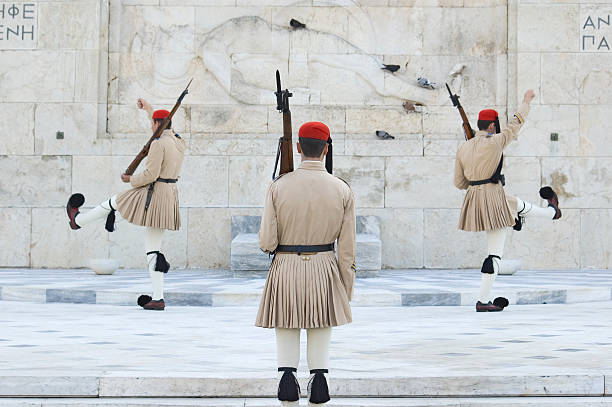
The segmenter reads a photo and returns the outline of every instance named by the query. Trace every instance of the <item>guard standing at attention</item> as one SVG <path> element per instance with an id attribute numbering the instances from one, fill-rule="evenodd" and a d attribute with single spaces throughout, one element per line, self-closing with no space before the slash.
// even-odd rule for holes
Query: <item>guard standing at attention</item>
<path id="1" fill-rule="evenodd" d="M 354 197 L 349 184 L 327 172 L 323 160 L 328 151 L 329 129 L 324 123 L 308 122 L 300 127 L 297 148 L 301 156 L 301 165 L 295 170 L 279 177 L 268 187 L 259 236 L 259 245 L 263 251 L 274 254 L 256 320 L 256 326 L 276 329 L 279 382 L 278 397 L 283 406 L 298 406 L 300 391 L 296 376 L 300 355 L 300 331 L 305 328 L 307 333 L 307 356 L 310 379 L 308 387 L 309 405 L 323 404 L 330 400 L 327 381 L 330 339 L 332 327 L 350 323 L 352 319 L 349 302 L 352 297 L 355 274 L 356 226 Z M 336 241 L 338 258 L 334 251 Z"/>

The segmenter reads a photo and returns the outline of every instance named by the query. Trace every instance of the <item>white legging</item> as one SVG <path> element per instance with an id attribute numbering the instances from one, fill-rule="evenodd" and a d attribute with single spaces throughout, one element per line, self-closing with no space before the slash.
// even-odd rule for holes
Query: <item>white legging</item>
<path id="1" fill-rule="evenodd" d="M 490 299 L 490 293 L 493 284 L 499 271 L 500 265 L 500 260 L 503 255 L 506 237 L 509 228 L 505 228 L 487 231 L 488 254 L 498 256 L 500 259 L 493 257 L 494 274 L 490 274 L 482 273 L 479 297 L 479 301 L 486 304 Z M 521 200 L 520 198 L 517 198 L 517 215 L 526 218 L 538 217 L 550 219 L 554 218 L 556 212 L 554 208 L 550 207 L 543 208 Z"/>
<path id="2" fill-rule="evenodd" d="M 485 304 L 489 302 L 490 292 L 493 284 L 499 271 L 500 265 L 500 260 L 503 256 L 506 237 L 509 228 L 504 228 L 500 229 L 496 229 L 487 231 L 488 254 L 498 256 L 500 258 L 492 257 L 494 272 L 493 274 L 481 273 L 481 283 L 479 297 L 479 301 Z"/>
<path id="3" fill-rule="evenodd" d="M 111 210 L 111 205 L 115 210 L 117 209 L 116 194 L 109 199 L 104 201 L 100 204 L 94 208 L 86 212 L 81 212 L 75 217 L 75 221 L 79 227 L 83 227 L 92 222 L 96 220 L 103 219 L 107 217 Z M 115 212 L 117 218 L 120 219 L 119 211 Z"/>
<path id="4" fill-rule="evenodd" d="M 147 254 L 148 268 L 153 288 L 152 300 L 158 300 L 163 299 L 163 279 L 164 273 L 155 270 L 157 256 L 155 253 Z M 146 227 L 145 238 L 145 249 L 147 253 L 160 251 L 164 229 L 150 227 Z"/>
<path id="5" fill-rule="evenodd" d="M 319 328 L 307 329 L 307 355 L 308 367 L 310 370 L 315 369 L 328 369 L 329 353 L 329 347 L 331 339 L 331 327 L 326 328 Z M 299 363 L 300 355 L 300 329 L 296 329 L 276 328 L 277 352 L 277 359 L 278 367 L 290 367 L 297 368 Z"/>
<path id="6" fill-rule="evenodd" d="M 117 209 L 116 194 L 114 196 L 92 209 L 86 212 L 78 214 L 75 219 L 78 226 L 83 227 L 97 220 L 106 218 L 111 211 L 111 207 L 116 210 Z M 148 268 L 152 283 L 153 289 L 152 299 L 158 300 L 163 298 L 163 273 L 155 271 L 156 260 L 157 258 L 156 254 L 147 254 L 147 260 Z M 149 227 L 145 227 L 145 253 L 160 251 L 164 229 Z M 121 219 L 119 212 L 117 210 L 115 213 L 117 221 Z"/>
<path id="7" fill-rule="evenodd" d="M 307 360 L 309 370 L 318 369 L 328 369 L 329 353 L 329 349 L 331 338 L 331 327 L 326 328 L 321 328 L 307 329 Z M 278 367 L 292 367 L 297 369 L 300 358 L 300 329 L 294 329 L 276 328 L 277 352 L 277 359 Z M 289 402 L 281 401 L 282 407 L 295 407 L 299 405 L 299 402 Z M 282 376 L 283 372 L 278 373 L 279 378 Z M 310 380 L 315 375 L 310 374 Z M 326 378 L 329 374 L 324 374 Z M 297 373 L 293 373 L 295 377 Z M 313 404 L 309 402 L 309 406 Z"/>

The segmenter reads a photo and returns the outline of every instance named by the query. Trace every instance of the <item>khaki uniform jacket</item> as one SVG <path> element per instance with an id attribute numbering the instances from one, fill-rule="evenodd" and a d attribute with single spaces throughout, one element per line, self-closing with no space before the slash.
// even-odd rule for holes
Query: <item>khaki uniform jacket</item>
<path id="1" fill-rule="evenodd" d="M 271 265 L 257 318 L 256 325 L 264 327 L 303 328 L 314 328 L 340 325 L 352 321 L 349 302 L 352 297 L 355 274 L 354 266 L 356 247 L 356 228 L 354 196 L 348 184 L 327 172 L 321 161 L 304 161 L 295 171 L 284 175 L 272 183 L 268 189 L 259 234 L 259 245 L 264 252 L 273 252 L 278 245 L 317 245 L 337 242 L 337 260 L 333 251 L 301 256 L 289 253 L 277 253 Z"/>
<path id="2" fill-rule="evenodd" d="M 515 197 L 506 197 L 501 183 L 470 186 L 468 181 L 475 181 L 487 179 L 493 176 L 500 161 L 503 151 L 512 141 L 517 139 L 519 131 L 528 115 L 529 109 L 529 104 L 522 104 L 515 115 L 509 122 L 507 128 L 498 134 L 490 135 L 485 131 L 478 131 L 474 137 L 461 145 L 456 155 L 454 178 L 454 183 L 457 188 L 467 190 L 462 207 L 459 222 L 459 229 L 467 231 L 485 231 L 514 226 L 517 210 L 517 202 Z"/>
<path id="3" fill-rule="evenodd" d="M 131 176 L 130 181 L 133 188 L 118 195 L 117 200 L 118 210 L 122 217 L 131 223 L 141 226 L 152 227 L 178 231 L 180 225 L 179 204 L 177 183 L 171 183 L 155 182 L 158 178 L 173 179 L 178 179 L 180 174 L 186 147 L 185 141 L 181 138 L 176 136 L 173 130 L 165 130 L 159 138 L 152 142 L 146 159 L 145 168 L 142 172 Z M 146 198 L 149 186 L 154 183 L 153 192 L 148 210 L 145 211 Z"/>

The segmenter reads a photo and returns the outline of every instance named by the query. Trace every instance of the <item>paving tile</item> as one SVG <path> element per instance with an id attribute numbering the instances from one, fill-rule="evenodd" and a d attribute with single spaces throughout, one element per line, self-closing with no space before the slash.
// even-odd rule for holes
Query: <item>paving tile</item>
<path id="1" fill-rule="evenodd" d="M 77 304 L 81 303 L 88 304 L 95 304 L 96 300 L 96 292 L 92 290 L 85 290 L 75 289 L 71 290 L 67 289 L 46 289 L 46 302 L 51 303 L 57 302 L 68 303 L 73 303 Z"/>
<path id="2" fill-rule="evenodd" d="M 330 367 L 334 377 L 389 377 L 389 371 L 399 376 L 426 377 L 473 375 L 485 366 L 496 365 L 496 374 L 509 376 L 526 375 L 590 374 L 604 371 L 612 365 L 612 345 L 608 325 L 603 323 L 602 316 L 612 315 L 612 302 L 596 302 L 598 313 L 592 313 L 593 303 L 575 304 L 511 306 L 502 313 L 478 314 L 470 307 L 451 306 L 401 307 L 353 307 L 353 323 L 333 329 Z M 71 374 L 138 374 L 156 372 L 162 375 L 236 376 L 275 377 L 275 348 L 274 331 L 253 327 L 257 307 L 190 307 L 170 306 L 163 312 L 150 313 L 135 306 L 128 307 L 96 304 L 28 303 L 2 301 L 3 318 L 0 345 L 3 362 L 0 366 L 0 375 L 32 371 L 58 372 L 65 368 Z M 300 375 L 307 376 L 306 354 L 301 354 Z M 32 335 L 32 325 L 38 331 L 56 331 Z"/>

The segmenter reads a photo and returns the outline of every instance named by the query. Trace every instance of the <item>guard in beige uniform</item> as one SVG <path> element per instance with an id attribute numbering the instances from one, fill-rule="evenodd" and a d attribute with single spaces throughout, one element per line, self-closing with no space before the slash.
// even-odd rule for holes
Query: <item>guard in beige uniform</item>
<path id="1" fill-rule="evenodd" d="M 462 207 L 459 223 L 459 229 L 472 232 L 487 231 L 488 255 L 483 262 L 481 288 L 476 308 L 477 312 L 500 311 L 509 304 L 506 298 L 500 297 L 491 302 L 489 298 L 491 288 L 499 269 L 507 232 L 510 227 L 520 230 L 523 217 L 544 217 L 550 219 L 559 219 L 561 214 L 556 193 L 549 187 L 545 187 L 540 190 L 541 197 L 549 201 L 549 206 L 544 209 L 515 197 L 506 197 L 503 187 L 506 181 L 501 173 L 503 162 L 503 149 L 517 138 L 520 130 L 528 114 L 531 101 L 536 96 L 531 89 L 525 93 L 523 102 L 505 130 L 500 131 L 497 112 L 491 109 L 480 111 L 478 125 L 479 130 L 474 137 L 461 145 L 456 156 L 454 183 L 457 188 L 467 190 Z"/>
<path id="2" fill-rule="evenodd" d="M 67 210 L 71 228 L 76 230 L 96 220 L 106 218 L 106 229 L 110 232 L 114 231 L 115 211 L 118 211 L 121 217 L 129 222 L 146 228 L 145 246 L 149 272 L 153 287 L 153 296 L 141 295 L 137 303 L 145 309 L 162 310 L 166 307 L 163 298 L 163 275 L 171 267 L 160 250 L 164 230 L 178 230 L 180 226 L 178 191 L 176 184 L 180 173 L 186 146 L 185 141 L 171 129 L 171 121 L 159 138 L 151 143 L 143 173 L 131 175 L 121 174 L 122 181 L 131 184 L 133 188 L 112 197 L 86 213 L 80 213 L 79 209 L 84 203 L 85 199 L 82 194 L 73 194 L 68 201 Z M 151 106 L 145 101 L 139 98 L 138 103 L 139 108 L 146 109 L 152 118 L 152 131 L 155 132 L 162 122 L 170 113 L 164 109 L 153 112 Z"/>
<path id="3" fill-rule="evenodd" d="M 356 228 L 353 194 L 348 184 L 327 172 L 322 161 L 327 152 L 327 141 L 330 136 L 328 126 L 318 122 L 309 122 L 300 127 L 297 148 L 303 159 L 298 169 L 276 179 L 268 188 L 259 235 L 259 243 L 262 250 L 274 254 L 256 320 L 256 326 L 276 329 L 279 382 L 278 397 L 283 406 L 298 405 L 300 392 L 296 377 L 300 354 L 300 329 L 306 329 L 308 339 L 307 358 L 311 376 L 308 387 L 309 405 L 326 403 L 329 399 L 327 380 L 331 328 L 351 322 L 352 318 L 349 302 L 352 296 L 355 273 Z M 337 240 L 337 259 L 334 252 L 334 244 Z"/>

